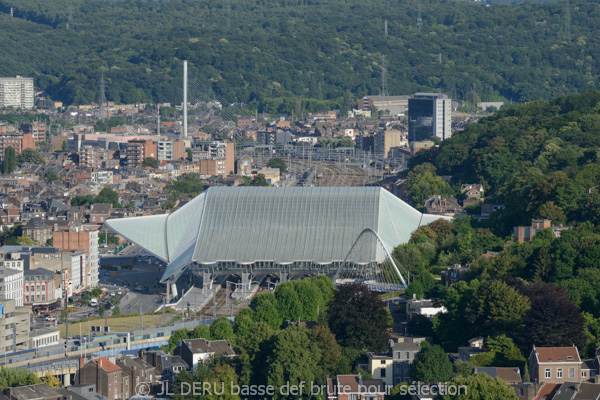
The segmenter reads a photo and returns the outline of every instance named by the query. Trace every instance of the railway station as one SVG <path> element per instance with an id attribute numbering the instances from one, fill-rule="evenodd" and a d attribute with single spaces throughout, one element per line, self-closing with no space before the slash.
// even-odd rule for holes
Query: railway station
<path id="1" fill-rule="evenodd" d="M 381 187 L 212 187 L 171 214 L 107 220 L 107 225 L 121 236 L 143 248 L 168 264 L 161 281 L 172 285 L 189 267 L 203 276 L 205 281 L 212 280 L 216 273 L 235 272 L 241 275 L 243 284 L 249 282 L 252 274 L 257 272 L 278 274 L 283 282 L 297 272 L 327 275 L 335 279 L 359 279 L 365 282 L 403 287 L 407 285 L 401 267 L 394 263 L 390 255 L 396 245 L 408 242 L 412 233 L 420 226 L 428 224 L 441 216 L 423 214 Z"/>

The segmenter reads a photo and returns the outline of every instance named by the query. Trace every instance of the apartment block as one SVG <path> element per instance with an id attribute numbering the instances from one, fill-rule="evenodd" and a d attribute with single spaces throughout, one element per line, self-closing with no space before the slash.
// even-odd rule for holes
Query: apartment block
<path id="1" fill-rule="evenodd" d="M 199 142 L 192 151 L 193 161 L 199 164 L 201 174 L 206 175 L 215 175 L 224 176 L 232 173 L 235 169 L 234 155 L 235 149 L 235 144 L 228 142 Z"/>
<path id="2" fill-rule="evenodd" d="M 151 140 L 130 140 L 127 145 L 127 168 L 140 168 L 144 160 L 149 157 L 157 158 L 157 145 Z"/>
<path id="3" fill-rule="evenodd" d="M 15 300 L 17 307 L 23 307 L 23 292 L 24 274 L 22 270 L 0 267 L 0 299 Z"/>
<path id="4" fill-rule="evenodd" d="M 29 345 L 30 317 L 29 319 L 30 307 L 17 307 L 15 300 L 4 300 L 0 299 L 0 354 L 4 354 L 10 352 L 28 349 Z"/>
<path id="5" fill-rule="evenodd" d="M 385 159 L 391 157 L 390 150 L 395 147 L 400 147 L 403 143 L 404 145 L 402 131 L 388 128 L 383 131 L 376 133 L 374 139 L 374 149 L 375 153 L 381 154 Z"/>
<path id="6" fill-rule="evenodd" d="M 35 122 L 21 124 L 21 131 L 25 134 L 30 134 L 33 136 L 36 143 L 46 141 L 47 137 L 47 128 L 46 124 L 38 121 L 33 121 Z"/>
<path id="7" fill-rule="evenodd" d="M 452 101 L 447 95 L 439 93 L 418 93 L 408 100 L 409 138 L 410 141 L 421 141 L 436 136 L 442 140 L 448 139 L 452 136 L 451 117 L 451 105 Z"/>
<path id="8" fill-rule="evenodd" d="M 6 148 L 11 147 L 14 149 L 17 155 L 21 153 L 23 149 L 30 148 L 35 150 L 35 140 L 32 134 L 20 134 L 14 133 L 12 134 L 8 133 L 0 135 L 0 161 L 3 161 L 4 155 Z"/>
<path id="9" fill-rule="evenodd" d="M 0 78 L 0 107 L 10 107 L 26 109 L 32 109 L 34 106 L 34 89 L 33 78 L 25 78 L 17 75 L 15 78 L 10 77 Z"/>
<path id="10" fill-rule="evenodd" d="M 113 160 L 114 151 L 90 145 L 85 145 L 80 147 L 78 152 L 79 166 L 83 168 L 97 169 L 102 168 L 113 168 L 115 165 L 112 161 L 117 161 L 116 166 L 118 167 L 118 160 Z"/>
<path id="11" fill-rule="evenodd" d="M 167 140 L 159 140 L 157 143 L 157 159 L 160 161 L 175 161 L 186 158 L 187 154 L 185 150 L 185 146 L 183 141 L 173 140 L 165 139 Z"/>
<path id="12" fill-rule="evenodd" d="M 53 232 L 53 245 L 63 251 L 85 251 L 85 268 L 79 270 L 80 274 L 79 283 L 83 288 L 92 288 L 98 285 L 99 277 L 98 267 L 99 263 L 98 242 L 98 231 L 71 230 L 57 231 Z M 76 291 L 77 284 L 73 282 L 73 287 Z M 78 258 L 75 262 L 80 264 L 81 260 Z M 71 276 L 71 281 L 74 281 L 75 276 Z"/>

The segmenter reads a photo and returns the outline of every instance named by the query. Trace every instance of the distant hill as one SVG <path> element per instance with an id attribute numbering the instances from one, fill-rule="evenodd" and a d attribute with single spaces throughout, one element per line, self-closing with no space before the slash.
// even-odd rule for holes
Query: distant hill
<path id="1" fill-rule="evenodd" d="M 433 163 L 439 175 L 452 175 L 454 183 L 482 183 L 486 190 L 486 202 L 506 204 L 506 209 L 494 216 L 491 225 L 502 235 L 509 234 L 513 226 L 530 223 L 531 218 L 547 218 L 559 223 L 572 223 L 589 221 L 596 225 L 600 223 L 600 92 L 590 91 L 582 94 L 566 96 L 549 101 L 538 101 L 508 108 L 467 127 L 464 131 L 455 133 L 452 138 L 443 142 L 439 148 L 420 152 L 411 161 L 411 168 L 426 163 Z"/>
<path id="2" fill-rule="evenodd" d="M 600 17 L 596 0 L 574 0 L 571 5 L 571 35 L 564 32 L 565 8 L 563 3 L 527 4 L 514 7 L 488 7 L 457 0 L 384 0 L 368 2 L 356 0 L 226 0 L 104 1 L 82 0 L 0 0 L 0 76 L 33 76 L 39 89 L 46 90 L 52 98 L 72 105 L 99 101 L 99 82 L 101 74 L 105 74 L 107 99 L 117 102 L 160 101 L 181 102 L 181 59 L 189 59 L 190 73 L 229 101 L 242 101 L 261 111 L 277 113 L 351 107 L 359 97 L 380 92 L 381 60 L 385 55 L 388 65 L 388 93 L 403 94 L 440 89 L 455 98 L 471 101 L 511 100 L 517 102 L 553 97 L 599 87 L 600 55 Z M 388 37 L 384 35 L 384 20 L 388 22 Z"/>

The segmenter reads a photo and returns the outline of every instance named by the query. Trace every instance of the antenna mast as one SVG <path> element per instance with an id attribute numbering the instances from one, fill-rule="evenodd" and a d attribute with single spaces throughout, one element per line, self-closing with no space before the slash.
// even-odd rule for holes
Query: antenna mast
<path id="1" fill-rule="evenodd" d="M 105 84 L 104 73 L 101 74 L 100 89 L 100 117 L 103 118 L 103 107 L 105 107 L 106 102 L 105 93 Z M 108 114 L 107 109 L 105 109 L 105 113 L 104 114 Z"/>
<path id="2" fill-rule="evenodd" d="M 386 59 L 384 54 L 384 56 L 382 56 L 381 69 L 381 93 L 380 95 L 384 97 L 388 95 L 387 90 L 387 63 Z"/>
<path id="3" fill-rule="evenodd" d="M 418 5 L 417 24 L 417 30 L 419 34 L 421 33 L 423 24 L 422 17 L 421 7 L 421 3 L 420 0 L 419 1 Z"/>
<path id="4" fill-rule="evenodd" d="M 188 102 L 187 98 L 188 94 L 188 75 L 187 60 L 184 60 L 183 63 L 183 132 L 184 138 L 188 138 Z"/>
<path id="5" fill-rule="evenodd" d="M 388 35 L 388 22 L 389 21 L 385 20 L 384 25 L 384 32 L 386 38 Z"/>
<path id="6" fill-rule="evenodd" d="M 570 0 L 566 0 L 565 15 L 565 22 L 563 36 L 564 34 L 564 40 L 568 42 L 572 41 L 571 40 L 571 21 L 570 4 Z"/>

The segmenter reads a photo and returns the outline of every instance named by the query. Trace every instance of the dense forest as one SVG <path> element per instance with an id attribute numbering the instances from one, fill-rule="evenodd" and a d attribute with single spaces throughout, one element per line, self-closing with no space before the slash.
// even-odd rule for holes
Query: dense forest
<path id="1" fill-rule="evenodd" d="M 471 337 L 479 335 L 496 339 L 520 348 L 522 355 L 512 359 L 513 363 L 529 353 L 533 344 L 540 346 L 566 346 L 575 343 L 586 357 L 592 357 L 600 343 L 600 270 L 597 265 L 600 255 L 600 92 L 590 91 L 582 94 L 565 96 L 549 101 L 543 100 L 507 108 L 468 127 L 442 143 L 439 148 L 421 152 L 411 160 L 411 168 L 407 175 L 408 190 L 416 198 L 427 197 L 427 192 L 442 194 L 457 193 L 461 183 L 482 183 L 485 188 L 485 202 L 506 204 L 505 209 L 495 213 L 489 221 L 480 223 L 467 215 L 451 222 L 439 221 L 415 231 L 409 243 L 394 249 L 395 258 L 416 277 L 409 286 L 408 293 L 441 299 L 449 313 L 437 317 L 432 324 L 414 324 L 416 328 L 435 334 L 446 350 L 452 351 Z M 511 244 L 513 227 L 517 225 L 530 225 L 532 218 L 549 218 L 557 225 L 564 224 L 569 228 L 556 237 L 550 228 L 539 232 L 531 242 Z M 446 290 L 434 277 L 446 266 L 454 264 L 471 265 L 465 280 Z M 480 359 L 480 365 L 502 364 L 501 360 Z M 452 185 L 446 184 L 439 175 L 452 175 Z"/>
<path id="2" fill-rule="evenodd" d="M 52 98 L 72 105 L 98 101 L 101 75 L 105 75 L 107 99 L 118 103 L 145 102 L 179 102 L 181 98 L 181 59 L 190 60 L 190 73 L 229 102 L 244 102 L 260 111 L 286 112 L 340 107 L 346 109 L 364 94 L 380 94 L 382 57 L 387 61 L 388 93 L 396 95 L 439 89 L 458 99 L 472 100 L 504 100 L 519 102 L 548 98 L 598 87 L 600 10 L 595 0 L 574 0 L 567 14 L 566 2 L 506 6 L 486 6 L 460 0 L 343 1 L 337 0 L 206 0 L 166 0 L 161 2 L 68 0 L 0 0 L 0 32 L 2 36 L 0 76 L 34 76 L 37 88 L 47 91 Z M 570 29 L 565 29 L 568 13 L 570 17 Z M 384 33 L 385 20 L 388 24 L 388 37 Z"/>

